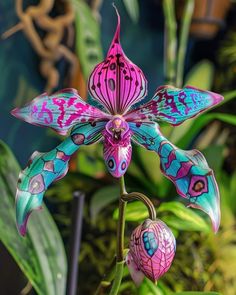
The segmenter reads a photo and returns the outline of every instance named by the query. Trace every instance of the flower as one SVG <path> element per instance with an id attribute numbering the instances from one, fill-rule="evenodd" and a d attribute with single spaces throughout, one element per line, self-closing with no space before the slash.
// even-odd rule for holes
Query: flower
<path id="1" fill-rule="evenodd" d="M 60 134 L 67 135 L 68 131 L 72 128 L 70 135 L 63 142 L 50 152 L 42 154 L 37 152 L 33 154 L 27 167 L 21 172 L 17 186 L 16 203 L 16 212 L 18 229 L 23 236 L 26 231 L 26 223 L 32 210 L 40 208 L 44 193 L 51 183 L 60 179 L 67 173 L 70 157 L 81 145 L 90 145 L 102 139 L 104 147 L 104 159 L 109 172 L 115 177 L 121 177 L 126 171 L 130 163 L 132 151 L 131 141 L 157 153 L 161 160 L 161 169 L 164 175 L 170 179 L 175 185 L 179 194 L 189 200 L 189 206 L 199 208 L 206 212 L 212 220 L 214 232 L 218 230 L 220 221 L 219 194 L 213 173 L 202 154 L 196 150 L 190 151 L 184 151 L 179 149 L 172 144 L 161 134 L 157 121 L 162 121 L 177 125 L 219 103 L 224 98 L 218 94 L 188 86 L 182 89 L 175 88 L 171 86 L 163 86 L 158 88 L 153 98 L 146 103 L 140 104 L 147 93 L 147 83 L 142 71 L 126 57 L 120 44 L 120 19 L 117 12 L 118 18 L 117 28 L 107 56 L 104 61 L 97 65 L 91 74 L 88 83 L 88 88 L 94 102 L 92 106 L 80 98 L 76 90 L 72 89 L 65 89 L 50 96 L 45 93 L 36 98 L 23 107 L 14 109 L 11 113 L 18 118 L 35 125 L 50 127 Z"/>
<path id="2" fill-rule="evenodd" d="M 151 280 L 156 283 L 157 280 L 168 271 L 171 265 L 174 258 L 176 247 L 176 243 L 175 238 L 170 230 L 165 223 L 160 220 L 153 221 L 149 219 L 147 219 L 133 231 L 130 241 L 130 249 L 126 258 L 126 263 L 129 269 L 132 278 L 136 285 L 140 285 L 145 275 Z"/>

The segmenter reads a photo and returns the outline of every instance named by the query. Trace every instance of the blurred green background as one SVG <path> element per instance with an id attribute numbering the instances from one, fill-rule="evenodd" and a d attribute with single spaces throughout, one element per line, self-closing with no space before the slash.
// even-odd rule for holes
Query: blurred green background
<path id="1" fill-rule="evenodd" d="M 10 110 L 25 103 L 46 90 L 52 92 L 65 87 L 76 87 L 84 99 L 89 99 L 86 88 L 86 81 L 92 69 L 105 55 L 113 36 L 117 21 L 112 2 L 116 5 L 121 16 L 121 42 L 126 55 L 142 69 L 148 81 L 148 98 L 151 98 L 158 86 L 169 83 L 180 86 L 190 85 L 224 94 L 225 100 L 219 107 L 177 127 L 161 124 L 162 133 L 177 146 L 184 149 L 198 148 L 205 156 L 210 167 L 214 169 L 221 195 L 222 223 L 219 231 L 215 236 L 211 230 L 210 220 L 199 211 L 186 208 L 183 200 L 177 194 L 172 184 L 163 177 L 159 169 L 159 160 L 154 154 L 133 146 L 132 162 L 125 177 L 128 192 L 139 191 L 150 197 L 157 209 L 157 214 L 173 231 L 177 239 L 177 252 L 172 267 L 156 286 L 147 280 L 137 289 L 132 282 L 126 268 L 120 294 L 156 295 L 177 294 L 210 294 L 214 291 L 226 295 L 236 295 L 236 226 L 236 147 L 236 1 L 186 0 L 181 1 L 165 0 L 119 0 L 115 1 L 103 0 L 44 1 L 30 0 L 21 1 L 9 0 L 0 0 L 0 68 L 2 72 L 0 82 L 0 189 L 1 195 L 0 218 L 0 295 L 26 294 L 63 295 L 65 286 L 68 248 L 71 222 L 72 196 L 75 189 L 86 192 L 81 250 L 79 261 L 78 294 L 94 294 L 104 274 L 112 271 L 116 245 L 116 226 L 119 185 L 107 172 L 102 157 L 102 146 L 98 145 L 82 148 L 71 160 L 69 172 L 64 179 L 53 184 L 45 194 L 46 208 L 39 213 L 34 213 L 29 223 L 29 232 L 26 238 L 20 238 L 15 227 L 14 198 L 19 169 L 25 166 L 30 155 L 36 150 L 47 152 L 63 139 L 51 131 L 19 121 L 10 115 Z M 16 10 L 16 2 L 25 13 L 28 7 L 36 6 L 46 10 L 37 18 L 33 18 L 30 26 L 34 31 L 33 35 L 23 27 L 8 37 L 6 32 L 21 21 Z M 142 204 L 134 202 L 127 207 L 126 244 L 133 229 L 148 215 Z M 48 15 L 52 21 L 70 13 L 72 8 L 74 16 L 64 28 L 59 21 L 62 34 L 57 40 L 57 31 L 51 33 L 43 25 L 42 15 Z M 39 52 L 32 38 L 37 35 L 44 50 L 54 52 L 52 59 Z M 97 294 L 108 294 L 109 286 L 101 287 Z M 55 58 L 61 47 L 66 49 L 66 54 Z M 57 82 L 51 80 L 54 74 Z M 51 8 L 44 8 L 51 3 Z M 193 290 L 197 293 L 186 293 Z"/>

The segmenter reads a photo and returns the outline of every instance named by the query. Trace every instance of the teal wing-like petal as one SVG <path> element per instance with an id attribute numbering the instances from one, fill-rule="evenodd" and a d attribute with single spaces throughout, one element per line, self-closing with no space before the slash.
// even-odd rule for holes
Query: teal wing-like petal
<path id="1" fill-rule="evenodd" d="M 189 207 L 201 209 L 209 215 L 211 219 L 214 232 L 217 232 L 220 224 L 220 197 L 217 184 L 213 172 L 209 167 L 206 160 L 202 154 L 198 150 L 185 151 L 178 148 L 172 144 L 161 134 L 157 123 L 153 122 L 130 122 L 129 124 L 130 128 L 133 132 L 132 140 L 149 150 L 157 152 L 160 157 L 161 170 L 164 175 L 173 182 L 179 195 L 189 200 Z"/>
<path id="2" fill-rule="evenodd" d="M 145 104 L 137 108 L 132 110 L 124 116 L 128 122 L 129 121 L 150 120 L 153 121 L 164 121 L 169 123 L 173 125 L 178 125 L 182 123 L 186 120 L 190 118 L 194 117 L 219 103 L 223 100 L 222 96 L 216 93 L 199 89 L 189 86 L 182 89 L 176 88 L 172 86 L 160 86 L 157 90 L 153 98 Z"/>
<path id="3" fill-rule="evenodd" d="M 75 89 L 68 88 L 58 92 L 50 96 L 46 93 L 42 94 L 21 108 L 15 108 L 11 113 L 16 117 L 31 124 L 39 126 L 50 127 L 60 134 L 62 135 L 66 135 L 69 129 L 79 123 L 94 122 L 106 120 L 109 120 L 110 116 L 105 113 L 82 100 Z"/>
<path id="4" fill-rule="evenodd" d="M 104 128 L 106 122 L 96 122 L 96 124 L 86 123 L 80 124 L 74 127 L 70 136 L 54 149 L 49 152 L 45 153 L 34 152 L 30 159 L 26 168 L 20 173 L 17 186 L 16 201 L 16 217 L 18 229 L 21 235 L 25 235 L 28 218 L 33 210 L 40 209 L 45 191 L 51 183 L 64 177 L 68 170 L 68 164 L 72 155 L 80 146 L 92 144 L 102 138 L 101 132 Z"/>

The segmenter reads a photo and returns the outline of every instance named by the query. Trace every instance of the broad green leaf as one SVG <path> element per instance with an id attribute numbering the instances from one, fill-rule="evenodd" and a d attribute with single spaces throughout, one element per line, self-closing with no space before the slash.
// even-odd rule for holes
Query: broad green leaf
<path id="1" fill-rule="evenodd" d="M 224 146 L 222 145 L 213 145 L 213 144 L 202 150 L 202 151 L 206 159 L 209 166 L 216 173 L 220 171 L 222 167 L 224 159 Z M 217 158 L 217 162 L 216 160 Z"/>
<path id="2" fill-rule="evenodd" d="M 105 207 L 119 198 L 119 187 L 117 186 L 109 186 L 99 189 L 92 197 L 92 198 L 90 206 L 90 212 L 92 221 L 95 222 L 97 216 L 101 210 L 105 209 Z"/>
<path id="3" fill-rule="evenodd" d="M 220 293 L 216 292 L 202 292 L 194 291 L 191 291 L 187 292 L 181 292 L 173 293 L 171 294 L 180 295 L 221 295 Z"/>
<path id="4" fill-rule="evenodd" d="M 188 74 L 187 74 L 185 83 L 186 85 L 190 85 L 201 89 L 207 90 L 211 89 L 212 84 L 213 80 L 214 71 L 214 67 L 213 63 L 208 60 L 202 60 L 194 66 Z"/>
<path id="5" fill-rule="evenodd" d="M 146 206 L 142 203 L 138 201 L 133 201 L 135 202 L 128 203 L 126 207 L 126 211 L 125 218 L 126 216 L 126 221 L 142 221 L 147 218 L 149 217 L 148 212 Z M 117 209 L 114 211 L 113 218 L 117 220 L 118 218 L 118 209 Z"/>
<path id="6" fill-rule="evenodd" d="M 226 103 L 236 98 L 236 90 L 232 90 L 234 91 L 230 91 L 222 94 L 224 98 L 224 99 L 221 103 L 221 105 Z"/>
<path id="7" fill-rule="evenodd" d="M 208 113 L 200 116 L 194 119 L 190 119 L 191 125 L 189 122 L 188 128 L 182 130 L 184 131 L 181 135 L 181 127 L 182 125 L 175 128 L 174 129 L 171 138 L 175 136 L 175 143 L 178 147 L 182 148 L 186 148 L 188 145 L 203 127 L 213 120 L 218 120 L 234 125 L 236 125 L 236 117 L 235 115 L 220 113 Z M 174 135 L 177 131 L 179 136 Z M 177 130 L 175 129 L 178 128 Z"/>
<path id="8" fill-rule="evenodd" d="M 87 79 L 95 66 L 101 61 L 103 57 L 101 44 L 100 37 L 100 27 L 98 23 L 94 17 L 91 10 L 87 4 L 82 0 L 73 0 L 74 5 L 75 9 L 75 17 L 76 39 L 76 52 L 79 58 L 80 63 L 82 67 L 82 70 L 86 79 Z"/>
<path id="9" fill-rule="evenodd" d="M 166 202 L 161 204 L 157 211 L 158 217 L 160 213 L 171 213 L 174 215 L 163 216 L 161 219 L 165 222 L 170 226 L 179 230 L 198 231 L 203 231 L 207 232 L 211 231 L 209 226 L 202 217 L 201 217 L 191 209 L 190 208 L 186 208 L 185 205 L 179 202 L 174 201 L 172 202 Z"/>
<path id="10" fill-rule="evenodd" d="M 139 5 L 138 0 L 123 0 L 123 2 L 130 17 L 133 21 L 133 22 L 137 23 L 137 22 L 139 18 Z"/>
<path id="11" fill-rule="evenodd" d="M 138 295 L 167 295 L 171 293 L 171 291 L 160 281 L 159 280 L 156 286 L 152 281 L 148 280 L 150 279 L 145 278 L 143 282 L 139 288 L 138 289 Z"/>
<path id="12" fill-rule="evenodd" d="M 15 217 L 15 195 L 16 185 L 20 168 L 14 156 L 7 146 L 1 140 L 0 145 L 0 189 L 1 195 L 0 218 L 0 239 L 11 254 L 23 272 L 28 278 L 38 295 L 65 295 L 65 288 L 67 268 L 67 263 L 64 249 L 62 241 L 56 226 L 45 205 L 40 213 L 34 212 L 30 219 L 28 227 L 28 232 L 25 238 L 20 236 L 16 228 Z"/>

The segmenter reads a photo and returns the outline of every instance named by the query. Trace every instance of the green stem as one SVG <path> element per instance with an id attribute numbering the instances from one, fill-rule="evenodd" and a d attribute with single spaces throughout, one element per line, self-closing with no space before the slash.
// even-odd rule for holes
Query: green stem
<path id="1" fill-rule="evenodd" d="M 152 220 L 156 220 L 156 212 L 155 208 L 153 204 L 149 198 L 143 194 L 138 192 L 133 192 L 131 193 L 122 195 L 122 199 L 127 202 L 131 200 L 138 200 L 142 202 L 147 208 L 149 213 L 149 218 Z"/>
<path id="2" fill-rule="evenodd" d="M 177 40 L 176 33 L 177 27 L 175 13 L 174 0 L 163 0 L 163 8 L 165 20 L 165 31 L 164 60 L 164 69 L 166 81 L 166 83 L 173 85 L 175 83 L 176 69 L 176 62 Z"/>
<path id="3" fill-rule="evenodd" d="M 184 68 L 186 51 L 188 38 L 191 21 L 194 9 L 194 0 L 186 0 L 186 4 L 184 10 L 182 18 L 180 33 L 180 37 L 178 53 L 177 60 L 177 66 L 176 85 L 177 87 L 181 88 L 183 83 Z"/>
<path id="4" fill-rule="evenodd" d="M 109 294 L 110 295 L 117 295 L 119 290 L 123 275 L 123 272 L 125 261 L 118 262 L 117 260 L 116 265 L 115 277 L 114 279 L 111 290 Z"/>
<path id="5" fill-rule="evenodd" d="M 105 274 L 98 287 L 94 295 L 98 295 L 105 294 L 105 290 L 109 288 L 110 287 L 112 282 L 114 278 L 115 272 L 116 261 L 115 256 L 109 268 L 109 270 L 107 274 Z"/>
<path id="6" fill-rule="evenodd" d="M 116 264 L 116 268 L 115 275 L 111 290 L 109 294 L 110 295 L 114 295 L 118 294 L 118 293 L 123 275 L 123 270 L 125 261 L 124 260 L 124 242 L 125 222 L 125 215 L 126 201 L 122 199 L 122 195 L 126 194 L 127 193 L 125 187 L 124 177 L 122 176 L 120 179 L 120 188 L 119 209 L 119 215 L 117 229 L 117 247 Z"/>

